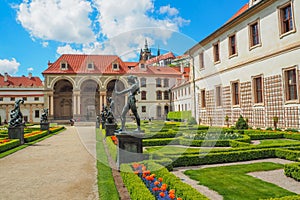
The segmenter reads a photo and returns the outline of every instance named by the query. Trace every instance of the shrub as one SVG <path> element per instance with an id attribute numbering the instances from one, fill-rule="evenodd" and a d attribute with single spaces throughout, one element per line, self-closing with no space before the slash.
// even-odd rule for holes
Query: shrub
<path id="1" fill-rule="evenodd" d="M 267 127 L 266 130 L 271 131 L 273 130 L 272 127 Z"/>
<path id="2" fill-rule="evenodd" d="M 235 129 L 241 130 L 248 129 L 248 125 L 246 121 L 242 116 L 241 114 L 237 122 L 236 123 L 235 127 L 237 128 Z"/>
<path id="3" fill-rule="evenodd" d="M 38 131 L 38 133 L 37 131 L 35 135 L 35 132 L 29 133 L 24 135 L 24 141 L 27 143 L 38 139 L 47 135 L 48 133 L 48 131 Z"/>
<path id="4" fill-rule="evenodd" d="M 298 132 L 298 130 L 296 129 L 289 128 L 284 131 L 288 132 Z"/>
<path id="5" fill-rule="evenodd" d="M 300 181 L 300 163 L 293 163 L 289 164 L 286 164 L 284 167 L 285 175 L 294 179 L 298 181 Z"/>
<path id="6" fill-rule="evenodd" d="M 196 119 L 194 117 L 190 117 L 187 122 L 189 126 L 190 125 L 196 125 L 197 123 Z"/>
<path id="7" fill-rule="evenodd" d="M 20 140 L 18 139 L 11 139 L 7 142 L 2 144 L 0 144 L 0 152 L 3 152 L 18 146 L 20 145 Z"/>
<path id="8" fill-rule="evenodd" d="M 191 111 L 172 111 L 174 112 L 169 112 L 167 116 L 168 119 L 181 121 L 185 119 L 187 120 L 187 119 L 191 118 L 192 114 L 191 115 Z"/>
<path id="9" fill-rule="evenodd" d="M 298 140 L 300 140 L 300 134 L 290 133 L 284 133 L 284 138 Z"/>

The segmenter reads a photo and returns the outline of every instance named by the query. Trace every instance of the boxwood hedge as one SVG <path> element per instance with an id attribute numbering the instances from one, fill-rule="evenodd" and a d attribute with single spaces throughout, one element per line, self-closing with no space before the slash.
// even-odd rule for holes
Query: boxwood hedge
<path id="1" fill-rule="evenodd" d="M 8 150 L 18 146 L 20 145 L 20 140 L 18 139 L 11 139 L 10 141 L 2 144 L 0 144 L 0 153 Z"/>
<path id="2" fill-rule="evenodd" d="M 298 162 L 296 163 L 286 164 L 284 167 L 284 171 L 286 176 L 290 177 L 298 181 L 300 181 L 300 162 Z"/>

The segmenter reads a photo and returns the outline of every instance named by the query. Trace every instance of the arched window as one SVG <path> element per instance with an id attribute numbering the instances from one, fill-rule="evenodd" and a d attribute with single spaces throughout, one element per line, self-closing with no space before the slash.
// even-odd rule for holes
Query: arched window
<path id="1" fill-rule="evenodd" d="M 164 91 L 164 100 L 169 100 L 169 91 Z"/>

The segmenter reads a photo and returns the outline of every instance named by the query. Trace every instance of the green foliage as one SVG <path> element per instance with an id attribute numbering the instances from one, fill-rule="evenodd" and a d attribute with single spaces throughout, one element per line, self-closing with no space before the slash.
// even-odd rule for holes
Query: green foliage
<path id="1" fill-rule="evenodd" d="M 208 198 L 204 196 L 204 195 L 200 193 L 194 188 L 191 185 L 184 183 L 177 177 L 173 174 L 169 172 L 166 168 L 156 163 L 152 162 L 146 162 L 147 168 L 158 177 L 162 177 L 163 178 L 163 182 L 167 184 L 168 185 L 168 189 L 174 189 L 176 192 L 176 196 L 183 198 L 181 199 L 190 200 L 207 200 Z"/>
<path id="2" fill-rule="evenodd" d="M 300 134 L 292 133 L 284 133 L 284 138 L 288 139 L 299 140 L 300 140 Z"/>
<path id="3" fill-rule="evenodd" d="M 186 120 L 187 120 L 192 117 L 191 111 L 172 111 L 174 112 L 169 112 L 167 116 L 168 119 L 173 120 L 178 120 L 180 121 L 185 119 Z"/>
<path id="4" fill-rule="evenodd" d="M 265 162 L 263 163 L 243 164 L 230 166 L 226 166 L 206 168 L 197 170 L 188 170 L 184 173 L 191 178 L 217 192 L 222 195 L 225 200 L 232 200 L 241 199 L 254 200 L 266 198 L 277 197 L 282 197 L 288 195 L 293 195 L 293 193 L 273 184 L 264 181 L 248 175 L 249 172 L 274 170 L 283 168 L 283 165 L 274 163 L 269 163 Z"/>
<path id="5" fill-rule="evenodd" d="M 187 120 L 188 125 L 196 125 L 197 123 L 196 119 L 193 117 L 188 118 L 188 122 Z"/>
<path id="6" fill-rule="evenodd" d="M 106 142 L 108 150 L 112 159 L 116 162 L 117 160 L 117 145 L 115 144 L 114 143 L 111 138 L 112 137 L 107 136 L 109 137 L 106 137 Z"/>
<path id="7" fill-rule="evenodd" d="M 246 147 L 250 146 L 250 144 L 245 142 L 241 142 L 233 140 L 232 139 L 229 143 L 231 147 L 235 148 L 240 147 Z"/>
<path id="8" fill-rule="evenodd" d="M 155 200 L 155 198 L 148 189 L 140 177 L 133 173 L 131 166 L 127 164 L 122 164 L 120 167 L 121 174 L 124 184 L 130 195 L 130 199 L 135 200 L 139 200 L 143 199 L 148 200 Z M 113 199 L 111 198 L 110 198 L 108 199 Z"/>
<path id="9" fill-rule="evenodd" d="M 2 125 L 2 119 L 0 115 L 0 125 Z"/>
<path id="10" fill-rule="evenodd" d="M 271 131 L 273 130 L 272 127 L 267 127 L 266 130 Z"/>
<path id="11" fill-rule="evenodd" d="M 289 128 L 284 131 L 289 132 L 297 132 L 298 134 L 298 130 L 296 129 Z"/>
<path id="12" fill-rule="evenodd" d="M 291 150 L 287 149 L 276 149 L 275 154 L 275 155 L 277 158 L 281 158 L 294 161 L 299 161 L 300 155 L 300 151 Z"/>
<path id="13" fill-rule="evenodd" d="M 43 131 L 42 133 L 35 135 L 27 137 L 24 138 L 25 143 L 31 142 L 38 139 L 43 137 L 47 135 L 48 135 L 48 131 L 46 130 L 47 131 Z"/>
<path id="14" fill-rule="evenodd" d="M 154 146 L 169 145 L 173 144 L 174 145 L 178 145 L 179 143 L 179 139 L 177 138 L 173 139 L 175 138 L 162 138 L 160 139 L 143 139 L 143 146 Z"/>
<path id="15" fill-rule="evenodd" d="M 97 175 L 98 185 L 99 199 L 104 199 L 102 200 L 111 199 L 119 199 L 119 195 L 115 185 L 114 180 L 112 174 L 112 170 L 110 166 L 109 165 L 106 153 L 103 142 L 104 136 L 101 135 L 103 134 L 99 134 L 100 130 L 96 128 L 96 140 L 97 140 L 96 144 L 97 164 L 97 169 L 98 173 Z"/>
<path id="16" fill-rule="evenodd" d="M 0 152 L 3 152 L 18 146 L 20 145 L 20 140 L 18 139 L 14 139 L 10 140 L 10 141 L 3 144 L 0 144 Z"/>
<path id="17" fill-rule="evenodd" d="M 300 195 L 295 195 L 291 196 L 287 196 L 279 198 L 275 198 L 263 199 L 266 200 L 300 200 Z"/>
<path id="18" fill-rule="evenodd" d="M 244 130 L 244 134 L 246 134 L 250 136 L 251 140 L 256 140 L 271 139 L 275 139 L 284 138 L 284 133 L 282 132 L 266 131 L 249 130 Z"/>
<path id="19" fill-rule="evenodd" d="M 237 128 L 235 129 L 241 130 L 248 129 L 248 124 L 246 120 L 242 117 L 242 116 L 241 114 L 237 122 L 236 123 L 235 127 Z"/>
<path id="20" fill-rule="evenodd" d="M 286 164 L 284 167 L 284 169 L 285 175 L 294 179 L 300 182 L 300 162 L 296 163 Z"/>

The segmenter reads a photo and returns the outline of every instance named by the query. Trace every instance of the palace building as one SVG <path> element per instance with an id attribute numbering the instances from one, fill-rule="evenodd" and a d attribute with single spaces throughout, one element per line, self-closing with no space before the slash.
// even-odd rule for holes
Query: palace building
<path id="1" fill-rule="evenodd" d="M 190 80 L 192 95 L 193 113 L 197 120 L 204 124 L 223 125 L 227 115 L 230 125 L 234 125 L 240 115 L 247 119 L 250 126 L 257 127 L 274 127 L 274 118 L 279 118 L 278 127 L 285 128 L 300 128 L 300 65 L 300 2 L 293 0 L 251 0 L 242 9 L 221 27 L 191 48 L 185 53 L 191 56 L 191 76 Z"/>

